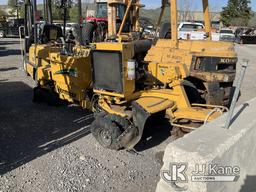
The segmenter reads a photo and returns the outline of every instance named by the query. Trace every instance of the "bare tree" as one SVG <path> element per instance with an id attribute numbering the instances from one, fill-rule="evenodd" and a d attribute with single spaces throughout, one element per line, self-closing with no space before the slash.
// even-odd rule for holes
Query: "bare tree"
<path id="1" fill-rule="evenodd" d="M 195 1 L 193 0 L 180 0 L 178 1 L 179 15 L 179 20 L 182 21 L 194 20 L 194 14 L 193 16 L 192 12 L 196 7 Z"/>
<path id="2" fill-rule="evenodd" d="M 215 21 L 218 16 L 220 17 L 220 15 L 219 10 L 217 5 L 215 5 L 211 4 L 209 8 L 210 9 L 210 13 L 212 14 L 210 14 L 212 22 L 214 19 Z"/>

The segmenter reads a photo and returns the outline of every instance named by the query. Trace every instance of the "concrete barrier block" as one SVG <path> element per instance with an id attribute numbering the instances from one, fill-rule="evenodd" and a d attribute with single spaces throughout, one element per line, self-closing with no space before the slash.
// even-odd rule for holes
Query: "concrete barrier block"
<path id="1" fill-rule="evenodd" d="M 232 124 L 229 130 L 223 128 L 226 119 L 226 115 L 224 115 L 218 119 L 175 141 L 167 146 L 164 156 L 164 164 L 161 170 L 161 172 L 170 170 L 170 163 L 187 163 L 187 167 L 186 174 L 188 179 L 187 183 L 181 183 L 177 182 L 177 185 L 188 191 L 213 192 L 220 191 L 227 192 L 231 191 L 234 192 L 243 190 L 246 191 L 256 191 L 256 165 L 255 167 L 256 157 L 256 98 L 236 108 Z M 215 165 L 235 167 L 239 167 L 240 171 L 238 182 L 191 182 L 192 173 L 195 169 L 196 165 Z M 173 187 L 161 178 L 157 186 L 156 192 L 167 192 L 175 191 L 175 186 Z"/>

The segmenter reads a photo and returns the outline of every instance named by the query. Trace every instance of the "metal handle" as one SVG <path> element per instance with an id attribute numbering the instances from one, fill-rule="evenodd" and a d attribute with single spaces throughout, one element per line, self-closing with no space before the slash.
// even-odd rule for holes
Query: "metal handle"
<path id="1" fill-rule="evenodd" d="M 25 27 L 24 26 L 20 26 L 19 28 L 19 32 L 20 44 L 20 48 L 22 60 L 21 59 L 22 65 L 25 60 L 25 54 L 26 56 L 25 51 L 25 41 L 22 40 L 22 35 L 26 36 L 25 35 Z M 23 35 L 22 33 L 23 30 Z"/>

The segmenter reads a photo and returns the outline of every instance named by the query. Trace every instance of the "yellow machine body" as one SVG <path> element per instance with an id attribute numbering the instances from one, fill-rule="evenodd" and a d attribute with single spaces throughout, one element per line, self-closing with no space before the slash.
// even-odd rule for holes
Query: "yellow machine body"
<path id="1" fill-rule="evenodd" d="M 35 68 L 37 68 L 39 66 L 43 65 L 43 63 L 48 62 L 49 64 L 49 55 L 51 51 L 51 47 L 48 45 L 37 45 L 35 49 L 35 46 L 31 46 L 29 50 L 29 58 L 25 68 L 26 69 L 28 74 L 32 77 L 35 78 Z"/>
<path id="2" fill-rule="evenodd" d="M 61 99 L 66 100 L 73 103 L 79 102 L 84 108 L 91 105 L 86 102 L 87 94 L 88 89 L 90 89 L 92 79 L 91 74 L 91 65 L 90 56 L 86 57 L 73 57 L 62 55 L 58 53 L 50 54 L 50 59 L 51 63 L 50 72 L 52 76 L 51 80 L 55 82 L 55 89 Z"/>
<path id="3" fill-rule="evenodd" d="M 83 108 L 91 108 L 90 103 L 87 98 L 87 92 L 91 90 L 92 77 L 91 72 L 91 64 L 90 49 L 83 49 L 78 56 L 72 56 L 64 55 L 60 53 L 60 48 L 55 47 L 48 45 L 37 45 L 35 53 L 35 46 L 31 46 L 29 54 L 29 61 L 26 65 L 28 74 L 36 81 L 39 86 L 45 89 L 54 90 L 59 96 L 59 98 L 67 101 L 72 103 L 76 103 L 80 104 Z"/>
<path id="4" fill-rule="evenodd" d="M 207 105 L 191 103 L 188 97 L 190 93 L 184 88 L 184 81 L 191 77 L 198 79 L 203 82 L 224 82 L 231 81 L 230 76 L 234 75 L 233 68 L 228 77 L 223 75 L 216 64 L 214 70 L 208 61 L 212 61 L 216 55 L 224 72 L 232 67 L 236 57 L 233 46 L 228 43 L 220 43 L 208 41 L 178 41 L 177 38 L 169 40 L 158 40 L 155 46 L 150 49 L 149 40 L 139 40 L 127 42 L 120 41 L 96 43 L 87 48 L 78 46 L 74 48 L 72 54 L 63 53 L 63 47 L 56 47 L 50 44 L 31 46 L 29 54 L 29 60 L 26 64 L 27 72 L 35 79 L 38 87 L 57 94 L 59 98 L 68 101 L 72 103 L 76 103 L 83 107 L 91 110 L 99 115 L 93 123 L 91 127 L 92 133 L 99 142 L 105 147 L 113 149 L 119 149 L 124 148 L 131 149 L 140 141 L 147 122 L 152 115 L 164 112 L 170 120 L 170 122 L 173 126 L 190 131 L 196 129 L 202 125 L 217 118 L 228 109 L 224 107 L 216 105 Z M 206 57 L 208 62 L 203 62 Z M 128 6 L 132 6 L 131 0 Z M 211 68 L 209 73 L 207 67 Z M 176 4 L 176 0 L 171 1 Z M 206 64 L 203 69 L 202 64 Z M 226 69 L 224 65 L 229 65 Z"/>
<path id="5" fill-rule="evenodd" d="M 168 77 L 164 75 L 168 70 L 163 67 L 160 72 L 156 70 L 155 65 L 161 64 L 165 64 L 167 66 L 175 64 L 186 65 L 189 71 L 189 76 L 190 76 L 207 83 L 212 82 L 218 82 L 229 83 L 234 81 L 236 73 L 235 72 L 236 68 L 237 56 L 234 49 L 234 45 L 232 43 L 224 42 L 202 41 L 179 41 L 178 46 L 174 45 L 172 40 L 158 40 L 155 46 L 152 47 L 148 52 L 147 56 L 145 57 L 145 61 L 149 62 L 149 71 L 159 80 L 163 83 L 169 83 Z M 205 58 L 209 58 L 209 62 L 207 66 L 203 66 L 202 60 Z M 214 58 L 219 60 L 213 63 Z"/>
<path id="6" fill-rule="evenodd" d="M 94 69 L 98 66 L 95 56 L 103 56 L 107 52 L 109 61 L 100 64 L 104 69 L 103 64 L 107 65 L 110 69 L 115 67 L 117 65 L 111 61 L 111 57 L 115 58 L 116 53 L 120 53 L 120 63 L 122 71 L 121 72 L 120 81 L 124 88 L 123 92 L 115 91 L 114 89 L 116 84 L 109 84 L 105 90 L 105 84 L 101 87 L 94 86 L 94 92 L 98 97 L 98 104 L 103 111 L 123 118 L 132 119 L 140 131 L 136 138 L 125 147 L 131 148 L 140 140 L 147 121 L 151 116 L 157 113 L 164 112 L 167 114 L 170 119 L 171 124 L 184 129 L 194 130 L 199 126 L 215 119 L 228 109 L 224 108 L 226 107 L 197 104 L 190 104 L 187 94 L 183 86 L 183 79 L 189 76 L 189 70 L 187 65 L 183 64 L 183 62 L 173 62 L 168 56 L 165 60 L 161 60 L 161 54 L 159 54 L 159 59 L 158 63 L 153 63 L 146 64 L 149 73 L 146 72 L 146 78 L 140 83 L 148 85 L 141 89 L 139 87 L 140 80 L 130 81 L 127 79 L 128 61 L 135 58 L 133 57 L 137 54 L 134 48 L 135 46 L 133 42 L 128 43 L 99 43 L 95 44 L 96 49 L 92 51 L 92 65 L 94 73 L 98 71 Z M 157 84 L 155 84 L 155 76 L 159 80 L 164 81 L 169 85 L 165 88 L 159 88 Z M 112 76 L 105 75 L 107 82 L 111 82 L 111 79 L 116 76 L 113 70 Z M 93 79 L 95 85 L 98 83 L 97 77 Z M 141 61 L 137 61 L 139 66 Z M 197 124 L 192 126 L 191 123 Z"/>
<path id="7" fill-rule="evenodd" d="M 202 94 L 205 99 L 207 104 L 228 105 L 230 100 L 231 90 L 236 74 L 236 64 L 238 60 L 234 48 L 234 44 L 225 42 L 201 41 L 178 41 L 178 48 L 174 45 L 172 40 L 159 40 L 156 45 L 151 48 L 146 56 L 145 60 L 150 63 L 149 71 L 158 79 L 163 83 L 169 83 L 169 80 L 163 75 L 167 69 L 163 69 L 159 76 L 159 72 L 155 71 L 155 64 L 163 63 L 167 65 L 174 63 L 183 65 L 186 64 L 189 71 L 189 77 L 186 78 L 195 85 Z"/>
<path id="8" fill-rule="evenodd" d="M 236 64 L 238 60 L 235 51 L 233 43 L 223 42 L 212 42 L 212 33 L 208 0 L 202 0 L 206 38 L 205 40 L 180 40 L 178 34 L 178 17 L 177 0 L 169 0 L 171 1 L 164 0 L 162 3 L 162 7 L 159 19 L 157 23 L 157 31 L 159 30 L 162 18 L 166 7 L 170 6 L 170 18 L 169 23 L 171 23 L 169 31 L 171 35 L 171 39 L 159 39 L 156 43 L 148 52 L 148 53 L 144 61 L 149 62 L 149 71 L 164 84 L 168 84 L 169 80 L 165 77 L 163 75 L 167 69 L 162 68 L 160 73 L 154 69 L 156 69 L 154 65 L 162 64 L 171 65 L 174 63 L 183 65 L 186 64 L 189 71 L 189 76 L 185 78 L 189 83 L 199 91 L 203 100 L 208 104 L 223 105 L 228 106 L 231 99 L 231 91 L 236 74 Z"/>
<path id="9" fill-rule="evenodd" d="M 72 56 L 66 55 L 61 53 L 60 48 L 44 45 L 35 47 L 31 46 L 29 61 L 27 64 L 28 73 L 34 78 L 40 88 L 48 90 L 57 94 L 59 98 L 72 103 L 76 103 L 85 108 L 95 111 L 98 109 L 105 112 L 128 120 L 134 124 L 135 128 L 131 129 L 127 129 L 125 133 L 121 135 L 119 144 L 125 148 L 132 148 L 138 143 L 141 138 L 146 125 L 147 120 L 153 115 L 162 112 L 166 113 L 170 119 L 170 123 L 174 126 L 190 130 L 194 130 L 203 124 L 213 120 L 220 116 L 227 109 L 219 106 L 199 105 L 191 104 L 183 85 L 183 79 L 189 76 L 189 66 L 182 62 L 175 62 L 167 56 L 162 61 L 160 53 L 157 62 L 145 62 L 143 58 L 138 55 L 147 52 L 147 46 L 143 46 L 148 43 L 143 41 L 141 42 L 119 42 L 111 43 L 107 42 L 94 44 L 92 49 L 88 49 L 79 47 L 75 48 Z M 137 72 L 134 79 L 130 79 L 129 74 L 129 62 L 132 61 L 136 63 L 134 70 Z M 164 88 L 155 82 L 156 78 L 168 85 Z M 180 57 L 185 59 L 184 55 Z"/>

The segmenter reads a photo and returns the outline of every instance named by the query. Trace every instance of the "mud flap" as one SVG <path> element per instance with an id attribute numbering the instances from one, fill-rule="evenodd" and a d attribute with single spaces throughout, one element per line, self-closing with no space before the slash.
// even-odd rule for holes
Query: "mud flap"
<path id="1" fill-rule="evenodd" d="M 144 97 L 132 102 L 133 120 L 133 125 L 129 126 L 129 128 L 125 130 L 126 131 L 122 134 L 120 142 L 121 142 L 123 147 L 124 145 L 126 149 L 131 149 L 141 140 L 145 127 L 147 121 L 151 115 L 165 110 L 173 106 L 173 102 L 167 99 L 158 97 L 148 96 L 149 97 Z"/>
<path id="2" fill-rule="evenodd" d="M 135 145 L 139 142 L 138 138 L 139 132 L 138 128 L 133 125 L 130 125 L 122 134 L 118 139 L 119 144 L 122 148 L 130 150 L 134 148 Z"/>
<path id="3" fill-rule="evenodd" d="M 124 132 L 121 134 L 117 140 L 119 147 L 125 149 L 130 150 L 134 148 L 137 143 L 141 140 L 144 129 L 145 124 L 148 118 L 149 116 L 150 118 L 150 113 L 149 113 L 140 106 L 137 102 L 133 102 L 132 104 L 133 118 L 133 123 L 130 123 L 129 127 L 126 127 Z"/>
<path id="4" fill-rule="evenodd" d="M 141 140 L 146 122 L 149 117 L 152 115 L 149 113 L 140 106 L 137 102 L 133 102 L 132 104 L 133 112 L 133 124 L 129 124 L 131 125 L 127 128 L 125 130 L 120 137 L 119 137 L 117 142 L 119 143 L 120 148 L 123 148 L 129 150 L 133 149 L 137 143 Z"/>
<path id="5" fill-rule="evenodd" d="M 126 135 L 125 138 L 127 139 L 123 139 L 122 142 L 126 147 L 124 148 L 129 149 L 131 149 L 141 140 L 143 133 L 145 125 L 148 119 L 148 118 L 152 115 L 148 112 L 141 106 L 140 106 L 136 101 L 132 103 L 133 119 L 134 124 L 135 126 L 133 128 L 131 127 L 128 128 L 128 133 L 124 134 Z M 128 139 L 129 138 L 131 139 Z"/>

